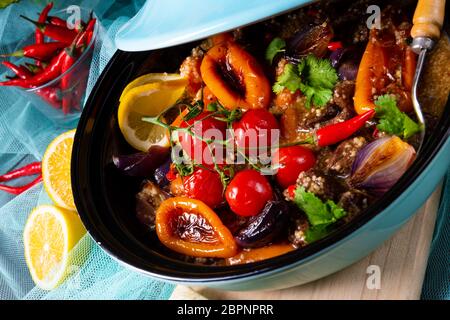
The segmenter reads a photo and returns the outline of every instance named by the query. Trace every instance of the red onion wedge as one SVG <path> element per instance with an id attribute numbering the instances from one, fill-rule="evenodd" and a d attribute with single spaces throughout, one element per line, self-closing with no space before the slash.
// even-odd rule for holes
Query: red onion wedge
<path id="1" fill-rule="evenodd" d="M 352 168 L 352 174 L 350 180 L 350 184 L 359 188 L 367 189 L 377 194 L 383 194 L 393 186 L 414 161 L 416 153 L 413 147 L 396 136 L 386 137 L 374 141 L 366 146 L 358 152 L 357 156 Z"/>
<path id="2" fill-rule="evenodd" d="M 113 156 L 112 160 L 113 160 L 114 165 L 126 175 L 130 176 L 143 177 L 151 177 L 154 173 L 157 168 L 166 160 L 169 154 L 169 149 L 164 147 L 156 146 L 152 146 L 148 152 L 143 152 L 127 155 Z"/>

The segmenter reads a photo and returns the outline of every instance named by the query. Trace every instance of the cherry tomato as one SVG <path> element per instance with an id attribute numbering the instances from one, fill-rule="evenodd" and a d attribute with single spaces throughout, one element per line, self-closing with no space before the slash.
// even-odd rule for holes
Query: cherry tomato
<path id="1" fill-rule="evenodd" d="M 271 134 L 271 130 L 279 130 L 279 125 L 276 119 L 272 113 L 264 109 L 251 109 L 244 114 L 240 120 L 233 125 L 236 145 L 241 148 L 247 147 L 269 147 L 277 141 L 272 141 L 277 138 Z M 256 141 L 257 145 L 253 145 L 248 139 L 254 135 L 257 139 Z"/>
<path id="2" fill-rule="evenodd" d="M 315 165 L 316 159 L 313 153 L 310 149 L 300 146 L 292 146 L 278 149 L 274 155 L 274 162 L 279 165 L 279 167 L 276 176 L 277 181 L 284 189 L 296 183 L 297 178 L 300 173 L 309 169 Z"/>
<path id="3" fill-rule="evenodd" d="M 250 169 L 240 171 L 236 174 L 227 187 L 225 193 L 226 199 L 232 211 L 241 216 L 254 216 L 261 212 L 267 202 L 273 198 L 273 194 L 271 186 L 266 178 L 257 171 Z"/>
<path id="4" fill-rule="evenodd" d="M 194 124 L 191 129 L 194 134 L 195 135 L 204 139 L 209 139 L 213 137 L 218 140 L 226 140 L 225 132 L 226 128 L 226 123 L 213 118 L 213 117 L 206 118 L 210 112 L 202 112 L 201 114 L 187 121 L 183 121 L 180 126 L 182 128 L 186 128 L 191 125 Z M 179 141 L 183 149 L 186 153 L 195 163 L 202 164 L 209 167 L 213 167 L 213 158 L 209 150 L 206 142 L 185 132 L 179 131 L 178 136 Z M 215 147 L 211 146 L 215 155 L 216 161 L 220 163 L 223 155 L 222 148 L 219 150 L 216 143 Z"/>
<path id="5" fill-rule="evenodd" d="M 223 186 L 218 173 L 214 171 L 204 168 L 196 168 L 193 174 L 189 176 L 183 178 L 183 184 L 185 193 L 188 197 L 203 201 L 207 205 L 212 208 L 215 208 L 223 202 Z"/>

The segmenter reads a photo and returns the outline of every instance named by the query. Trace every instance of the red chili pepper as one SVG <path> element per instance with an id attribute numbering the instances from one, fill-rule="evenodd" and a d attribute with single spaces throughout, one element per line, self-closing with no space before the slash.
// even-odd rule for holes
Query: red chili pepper
<path id="1" fill-rule="evenodd" d="M 7 192 L 11 194 L 18 195 L 26 191 L 35 185 L 41 182 L 42 180 L 42 175 L 39 175 L 36 179 L 31 182 L 27 184 L 22 186 L 14 187 L 6 185 L 0 184 L 0 190 L 3 191 Z"/>
<path id="2" fill-rule="evenodd" d="M 57 109 L 61 108 L 61 103 L 62 93 L 60 89 L 56 87 L 46 87 L 36 90 L 36 93 L 40 96 L 48 103 L 53 107 Z"/>
<path id="3" fill-rule="evenodd" d="M 72 30 L 67 28 L 54 25 L 47 23 L 43 23 L 37 22 L 22 15 L 19 16 L 32 23 L 46 36 L 54 40 L 62 42 L 68 45 L 70 45 L 78 34 L 75 30 Z"/>
<path id="4" fill-rule="evenodd" d="M 70 112 L 72 99 L 73 93 L 69 90 L 71 82 L 71 74 L 65 74 L 61 80 L 61 88 L 65 93 L 62 100 L 62 109 L 65 115 Z M 64 73 L 71 68 L 76 61 L 76 43 L 70 47 L 65 49 L 66 54 L 62 62 L 61 69 L 61 73 Z"/>
<path id="5" fill-rule="evenodd" d="M 87 38 L 86 45 L 87 47 L 90 43 L 92 39 L 93 34 L 95 25 L 96 24 L 96 20 L 95 18 L 91 18 L 86 28 L 86 31 L 88 35 Z"/>
<path id="6" fill-rule="evenodd" d="M 67 22 L 65 20 L 55 16 L 48 16 L 46 20 L 51 24 L 61 27 L 67 27 Z"/>
<path id="7" fill-rule="evenodd" d="M 34 86 L 38 86 L 46 83 L 54 79 L 60 75 L 61 71 L 62 63 L 65 58 L 66 54 L 65 50 L 62 50 L 58 55 L 53 58 L 49 64 L 42 72 L 37 74 L 28 80 L 29 80 L 29 84 L 33 85 Z"/>
<path id="8" fill-rule="evenodd" d="M 58 55 L 53 58 L 48 66 L 40 73 L 36 75 L 31 79 L 30 80 L 33 84 L 38 85 L 40 85 L 50 81 L 54 79 L 60 75 L 61 73 L 61 67 L 66 55 L 67 54 L 65 50 L 62 50 Z"/>
<path id="9" fill-rule="evenodd" d="M 22 177 L 41 173 L 42 168 L 41 167 L 41 162 L 34 162 L 14 170 L 0 176 L 0 182 L 8 181 Z"/>
<path id="10" fill-rule="evenodd" d="M 69 112 L 72 107 L 79 109 L 78 105 L 74 106 L 77 104 L 78 96 L 77 92 L 81 88 L 75 88 L 78 84 L 72 87 L 73 88 L 69 87 L 74 83 L 72 79 L 71 74 L 67 74 L 62 77 L 61 82 L 61 89 L 63 93 L 62 104 L 62 109 L 65 115 Z M 82 51 L 77 50 L 83 46 L 87 35 L 87 31 L 81 31 L 74 40 L 73 44 L 69 47 L 65 49 L 66 55 L 62 62 L 61 71 L 62 74 L 71 68 L 76 61 L 77 57 Z M 81 78 L 80 83 L 85 76 L 80 72 L 77 77 Z"/>
<path id="11" fill-rule="evenodd" d="M 53 25 L 66 28 L 69 29 L 68 24 L 67 26 L 67 21 L 63 19 L 56 16 L 49 16 L 46 21 Z M 79 32 L 84 30 L 86 25 L 85 24 L 82 20 L 79 20 L 75 22 L 75 30 Z"/>
<path id="12" fill-rule="evenodd" d="M 292 199 L 296 198 L 295 197 L 295 192 L 297 187 L 296 185 L 292 185 L 287 188 L 288 196 Z"/>
<path id="13" fill-rule="evenodd" d="M 316 139 L 317 145 L 321 147 L 332 145 L 344 140 L 349 137 L 357 131 L 369 120 L 374 116 L 375 110 L 372 109 L 364 113 L 346 121 L 338 123 L 325 126 L 317 130 L 315 135 Z"/>
<path id="14" fill-rule="evenodd" d="M 77 70 L 77 76 L 78 82 L 75 83 L 70 90 L 73 93 L 71 98 L 72 100 L 72 108 L 76 109 L 77 110 L 81 110 L 81 106 L 83 102 L 83 97 L 86 91 L 87 83 L 89 75 L 89 65 L 84 64 L 80 65 L 79 70 Z M 89 58 L 85 60 L 90 60 Z"/>
<path id="15" fill-rule="evenodd" d="M 29 63 L 25 63 L 25 64 L 27 68 L 31 73 L 36 74 L 42 72 L 43 68 L 44 68 L 48 65 L 47 64 L 43 63 L 41 63 L 41 66 L 39 66 L 35 64 Z"/>
<path id="16" fill-rule="evenodd" d="M 53 6 L 53 2 L 50 2 L 45 6 L 40 15 L 38 21 L 40 23 L 44 23 L 46 20 L 49 12 L 52 8 Z M 44 43 L 44 35 L 40 29 L 38 28 L 36 28 L 35 35 L 35 41 L 37 44 Z"/>
<path id="17" fill-rule="evenodd" d="M 22 66 L 18 66 L 8 61 L 2 61 L 2 64 L 6 67 L 13 71 L 20 79 L 25 79 L 29 78 L 33 75 L 26 67 Z"/>
<path id="18" fill-rule="evenodd" d="M 333 42 L 329 42 L 328 46 L 328 50 L 332 51 L 336 51 L 338 49 L 342 48 L 343 46 L 341 41 L 337 41 Z"/>
<path id="19" fill-rule="evenodd" d="M 42 170 L 41 166 L 41 162 L 35 162 L 24 166 L 18 169 L 11 171 L 10 172 L 0 176 L 0 182 L 10 181 L 21 177 L 39 174 L 37 178 L 31 182 L 25 185 L 16 187 L 0 184 L 0 190 L 13 194 L 17 195 L 27 190 L 38 183 L 42 181 L 42 176 L 41 174 Z"/>
<path id="20" fill-rule="evenodd" d="M 62 61 L 65 59 L 66 51 L 62 50 L 58 55 L 54 57 L 46 68 L 41 72 L 35 75 L 28 79 L 16 79 L 0 82 L 0 86 L 18 86 L 26 88 L 32 88 L 46 83 L 54 79 L 60 75 L 61 71 Z"/>
<path id="21" fill-rule="evenodd" d="M 77 54 L 79 54 L 83 52 L 86 46 L 86 42 L 88 37 L 88 31 L 86 30 L 84 31 L 82 31 L 77 38 L 75 43 L 75 47 L 77 50 Z"/>
<path id="22" fill-rule="evenodd" d="M 8 54 L 4 54 L 0 55 L 0 56 L 5 57 L 26 57 L 41 61 L 46 61 L 50 59 L 57 54 L 59 50 L 65 48 L 67 44 L 60 42 L 47 42 L 49 43 L 34 44 L 23 47 L 22 49 Z"/>
<path id="23" fill-rule="evenodd" d="M 379 134 L 379 131 L 377 127 L 376 126 L 372 134 L 373 139 L 374 138 L 377 138 Z"/>
<path id="24" fill-rule="evenodd" d="M 9 80 L 1 82 L 0 81 L 0 86 L 17 86 L 28 89 L 36 87 L 36 86 L 30 83 L 28 78 L 27 79 L 14 78 Z"/>

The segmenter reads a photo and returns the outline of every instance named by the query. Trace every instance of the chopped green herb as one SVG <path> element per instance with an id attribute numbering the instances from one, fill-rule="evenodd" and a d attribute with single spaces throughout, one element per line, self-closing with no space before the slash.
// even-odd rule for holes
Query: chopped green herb
<path id="1" fill-rule="evenodd" d="M 266 60 L 268 60 L 270 64 L 272 64 L 274 58 L 278 53 L 286 51 L 285 50 L 286 44 L 284 40 L 280 38 L 277 37 L 273 39 L 269 45 L 266 50 L 265 56 Z"/>
<path id="2" fill-rule="evenodd" d="M 203 110 L 203 102 L 201 101 L 197 101 L 192 105 L 188 104 L 187 107 L 189 111 L 188 112 L 183 118 L 184 121 L 188 121 L 194 118 L 200 114 Z"/>
<path id="3" fill-rule="evenodd" d="M 242 115 L 242 111 L 239 109 L 228 110 L 222 105 L 218 102 L 208 103 L 207 109 L 208 111 L 215 112 L 216 116 L 214 118 L 217 120 L 229 123 L 229 124 L 240 119 Z"/>
<path id="4" fill-rule="evenodd" d="M 295 65 L 289 63 L 285 67 L 283 73 L 278 77 L 276 82 L 273 87 L 273 91 L 276 93 L 280 93 L 285 87 L 293 93 L 301 88 L 300 87 L 302 80 L 299 75 Z"/>
<path id="5" fill-rule="evenodd" d="M 175 163 L 175 167 L 182 178 L 183 177 L 188 176 L 192 174 L 194 171 L 194 165 L 189 163 L 183 162 L 181 163 Z"/>
<path id="6" fill-rule="evenodd" d="M 312 55 L 310 55 L 301 60 L 297 67 L 290 63 L 286 65 L 282 74 L 278 77 L 276 82 L 273 87 L 273 91 L 277 93 L 281 92 L 285 87 L 292 92 L 299 90 L 307 97 L 306 107 L 309 108 L 312 100 L 313 104 L 320 107 L 326 105 L 332 96 L 332 90 L 337 82 L 338 78 L 336 71 L 332 66 L 329 59 L 320 59 Z"/>
<path id="7" fill-rule="evenodd" d="M 306 234 L 306 239 L 308 243 L 318 240 L 327 234 L 330 226 L 343 217 L 347 215 L 347 212 L 342 208 L 331 200 L 324 202 L 313 193 L 306 191 L 304 187 L 300 187 L 296 189 L 294 201 L 301 210 L 304 211 L 308 219 L 310 226 Z"/>
<path id="8" fill-rule="evenodd" d="M 214 112 L 218 110 L 218 104 L 215 102 L 211 102 L 213 103 L 209 103 L 207 107 L 207 111 Z"/>
<path id="9" fill-rule="evenodd" d="M 389 134 L 393 134 L 407 139 L 417 133 L 421 131 L 421 126 L 415 122 L 407 115 L 399 110 L 396 103 L 395 97 L 392 95 L 382 95 L 384 96 L 379 96 L 375 102 L 376 108 L 375 107 L 376 116 L 379 120 L 379 124 L 377 126 L 378 129 Z"/>
<path id="10" fill-rule="evenodd" d="M 321 225 L 317 226 L 311 226 L 306 230 L 305 235 L 305 240 L 307 243 L 311 243 L 321 239 L 325 237 L 330 231 L 328 227 L 328 225 Z"/>

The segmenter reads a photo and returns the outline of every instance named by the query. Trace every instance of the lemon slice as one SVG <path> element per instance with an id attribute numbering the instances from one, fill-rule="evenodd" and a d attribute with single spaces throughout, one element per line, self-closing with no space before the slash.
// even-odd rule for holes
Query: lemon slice
<path id="1" fill-rule="evenodd" d="M 132 89 L 145 84 L 155 83 L 162 82 L 166 82 L 166 83 L 174 81 L 185 81 L 183 77 L 182 76 L 178 74 L 158 73 L 149 73 L 151 74 L 146 74 L 137 78 L 128 84 L 123 91 L 120 100 Z"/>
<path id="2" fill-rule="evenodd" d="M 87 231 L 86 230 L 76 212 L 71 211 L 49 205 L 43 205 L 34 209 L 31 213 L 26 223 L 23 236 L 26 262 L 30 271 L 32 278 L 36 285 L 45 290 L 51 290 L 58 286 L 68 274 L 71 269 L 67 267 L 73 264 L 68 254 Z"/>
<path id="3" fill-rule="evenodd" d="M 42 164 L 42 174 L 44 187 L 50 197 L 56 205 L 65 209 L 75 211 L 76 209 L 74 202 L 71 185 L 71 176 L 70 171 L 71 157 L 74 138 L 75 130 L 71 130 L 62 134 L 53 140 L 49 145 L 43 157 Z"/>
<path id="4" fill-rule="evenodd" d="M 160 126 L 143 121 L 142 117 L 155 117 L 168 108 L 175 104 L 184 92 L 188 81 L 178 75 L 158 74 L 151 74 L 142 77 L 135 80 L 127 86 L 122 94 L 118 111 L 118 121 L 119 127 L 124 137 L 131 146 L 141 151 L 147 151 L 152 145 L 169 146 L 169 140 L 167 130 Z"/>

